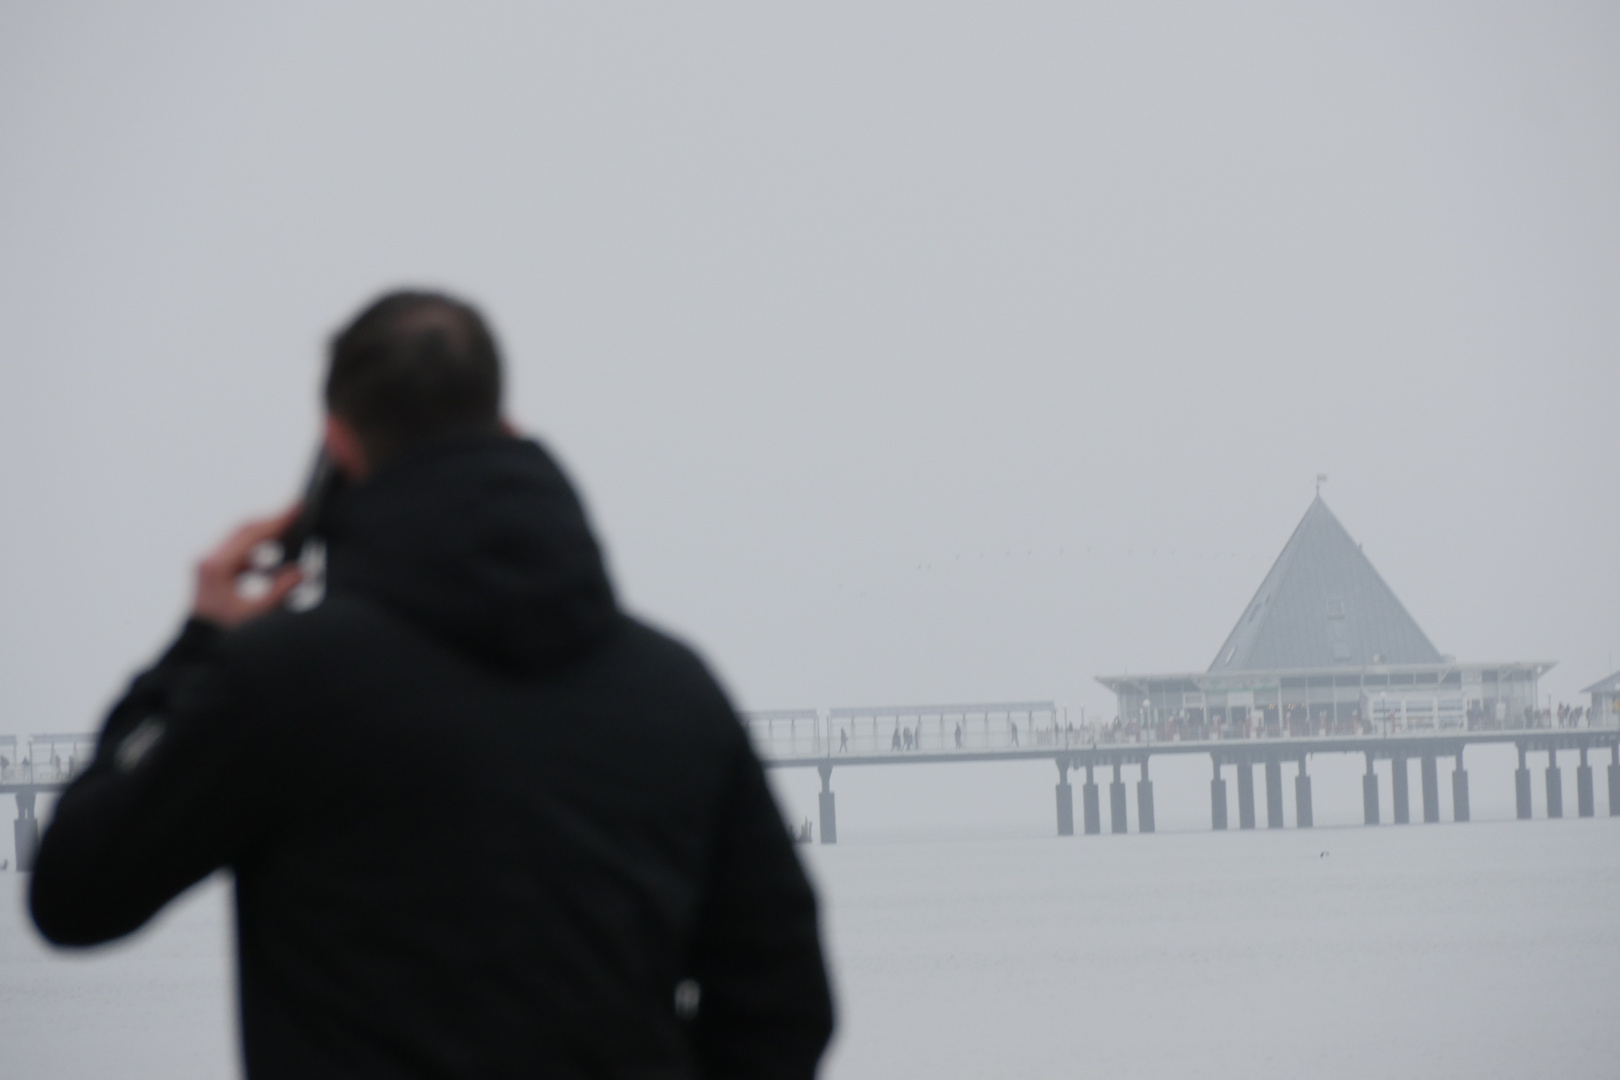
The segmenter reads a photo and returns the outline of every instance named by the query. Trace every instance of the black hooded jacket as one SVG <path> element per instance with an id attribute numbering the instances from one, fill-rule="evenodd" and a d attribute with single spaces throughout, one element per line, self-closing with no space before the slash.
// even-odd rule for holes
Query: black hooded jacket
<path id="1" fill-rule="evenodd" d="M 491 436 L 450 440 L 417 449 L 334 501 L 328 519 L 329 569 L 326 599 L 305 613 L 278 612 L 227 633 L 192 621 L 156 666 L 138 677 L 108 718 L 93 764 L 62 796 L 38 853 L 30 900 L 35 923 L 52 942 L 89 945 L 132 932 L 181 891 L 222 866 L 236 874 L 243 1048 L 249 1077 L 812 1077 L 832 1019 L 812 894 L 746 737 L 720 688 L 691 651 L 619 612 L 581 506 L 555 463 L 533 442 Z M 677 987 L 690 980 L 699 988 L 697 1007 L 676 1009 Z"/>

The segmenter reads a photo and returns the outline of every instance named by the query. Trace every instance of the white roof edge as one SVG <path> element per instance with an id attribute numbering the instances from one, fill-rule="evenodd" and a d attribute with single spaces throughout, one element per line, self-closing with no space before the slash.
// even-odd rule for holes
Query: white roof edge
<path id="1" fill-rule="evenodd" d="M 1548 660 L 1528 661 L 1452 661 L 1418 664 L 1388 664 L 1357 666 L 1344 665 L 1330 668 L 1235 669 L 1209 671 L 1100 675 L 1094 677 L 1096 681 L 1106 686 L 1114 682 L 1157 681 L 1188 681 L 1239 678 L 1244 676 L 1290 678 L 1337 675 L 1396 674 L 1443 670 L 1522 668 L 1538 668 L 1543 673 L 1556 665 L 1558 661 Z"/>

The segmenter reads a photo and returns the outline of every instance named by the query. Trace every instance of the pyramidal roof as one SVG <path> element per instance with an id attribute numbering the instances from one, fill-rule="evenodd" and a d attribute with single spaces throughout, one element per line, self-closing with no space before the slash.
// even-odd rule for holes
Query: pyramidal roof
<path id="1" fill-rule="evenodd" d="M 1310 506 L 1210 667 L 1210 671 L 1321 668 L 1383 664 L 1441 663 L 1442 657 L 1319 495 Z"/>

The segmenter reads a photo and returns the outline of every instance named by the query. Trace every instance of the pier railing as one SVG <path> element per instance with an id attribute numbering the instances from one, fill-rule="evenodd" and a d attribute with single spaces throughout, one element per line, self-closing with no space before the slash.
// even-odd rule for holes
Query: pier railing
<path id="1" fill-rule="evenodd" d="M 837 754 L 869 755 L 888 752 L 961 750 L 986 751 L 1006 747 L 1035 746 L 1038 739 L 1051 743 L 1059 726 L 1059 712 L 1051 701 L 976 704 L 835 708 L 824 714 L 812 709 L 781 710 L 745 714 L 744 721 L 757 752 L 766 759 L 821 757 Z"/>
<path id="2" fill-rule="evenodd" d="M 30 737 L 0 736 L 0 786 L 63 786 L 92 759 L 97 738 L 87 734 L 45 734 Z"/>
<path id="3" fill-rule="evenodd" d="M 88 763 L 88 759 L 82 760 L 72 759 L 65 761 L 36 764 L 30 760 L 8 765 L 0 765 L 0 785 L 65 785 Z"/>
<path id="4" fill-rule="evenodd" d="M 1365 739 L 1467 735 L 1533 736 L 1564 732 L 1620 730 L 1620 721 L 1597 718 L 1562 724 L 1539 717 L 1514 722 L 1437 713 L 1423 719 L 1390 714 L 1370 720 L 1341 721 L 1297 719 L 1281 723 L 1207 723 L 1173 719 L 1149 723 L 1071 723 L 1051 701 L 986 704 L 777 710 L 744 714 L 744 722 L 757 754 L 767 762 L 803 761 L 844 756 L 934 755 L 960 753 L 976 757 L 999 753 L 1026 758 L 1030 751 L 1168 747 L 1183 743 L 1252 745 L 1284 740 L 1360 741 Z"/>

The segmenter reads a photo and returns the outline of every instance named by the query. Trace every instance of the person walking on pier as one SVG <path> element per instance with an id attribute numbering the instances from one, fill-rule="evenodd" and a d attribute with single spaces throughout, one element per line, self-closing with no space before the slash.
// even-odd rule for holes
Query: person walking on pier
<path id="1" fill-rule="evenodd" d="M 325 450 L 349 485 L 326 500 L 316 525 L 327 546 L 325 599 L 296 612 L 282 606 L 301 578 L 294 567 L 273 572 L 267 593 L 239 589 L 257 550 L 287 530 L 298 509 L 242 526 L 198 566 L 191 616 L 176 640 L 110 712 L 89 765 L 64 792 L 38 850 L 29 903 L 38 930 L 57 945 L 87 946 L 132 933 L 181 892 L 223 866 L 235 874 L 242 1052 L 248 1078 L 755 1076 L 812 1080 L 834 1021 L 813 893 L 745 731 L 724 694 L 696 654 L 620 610 L 583 509 L 563 473 L 539 443 L 512 435 L 499 414 L 500 367 L 492 336 L 473 308 L 440 294 L 398 293 L 373 303 L 333 340 L 326 386 Z"/>

